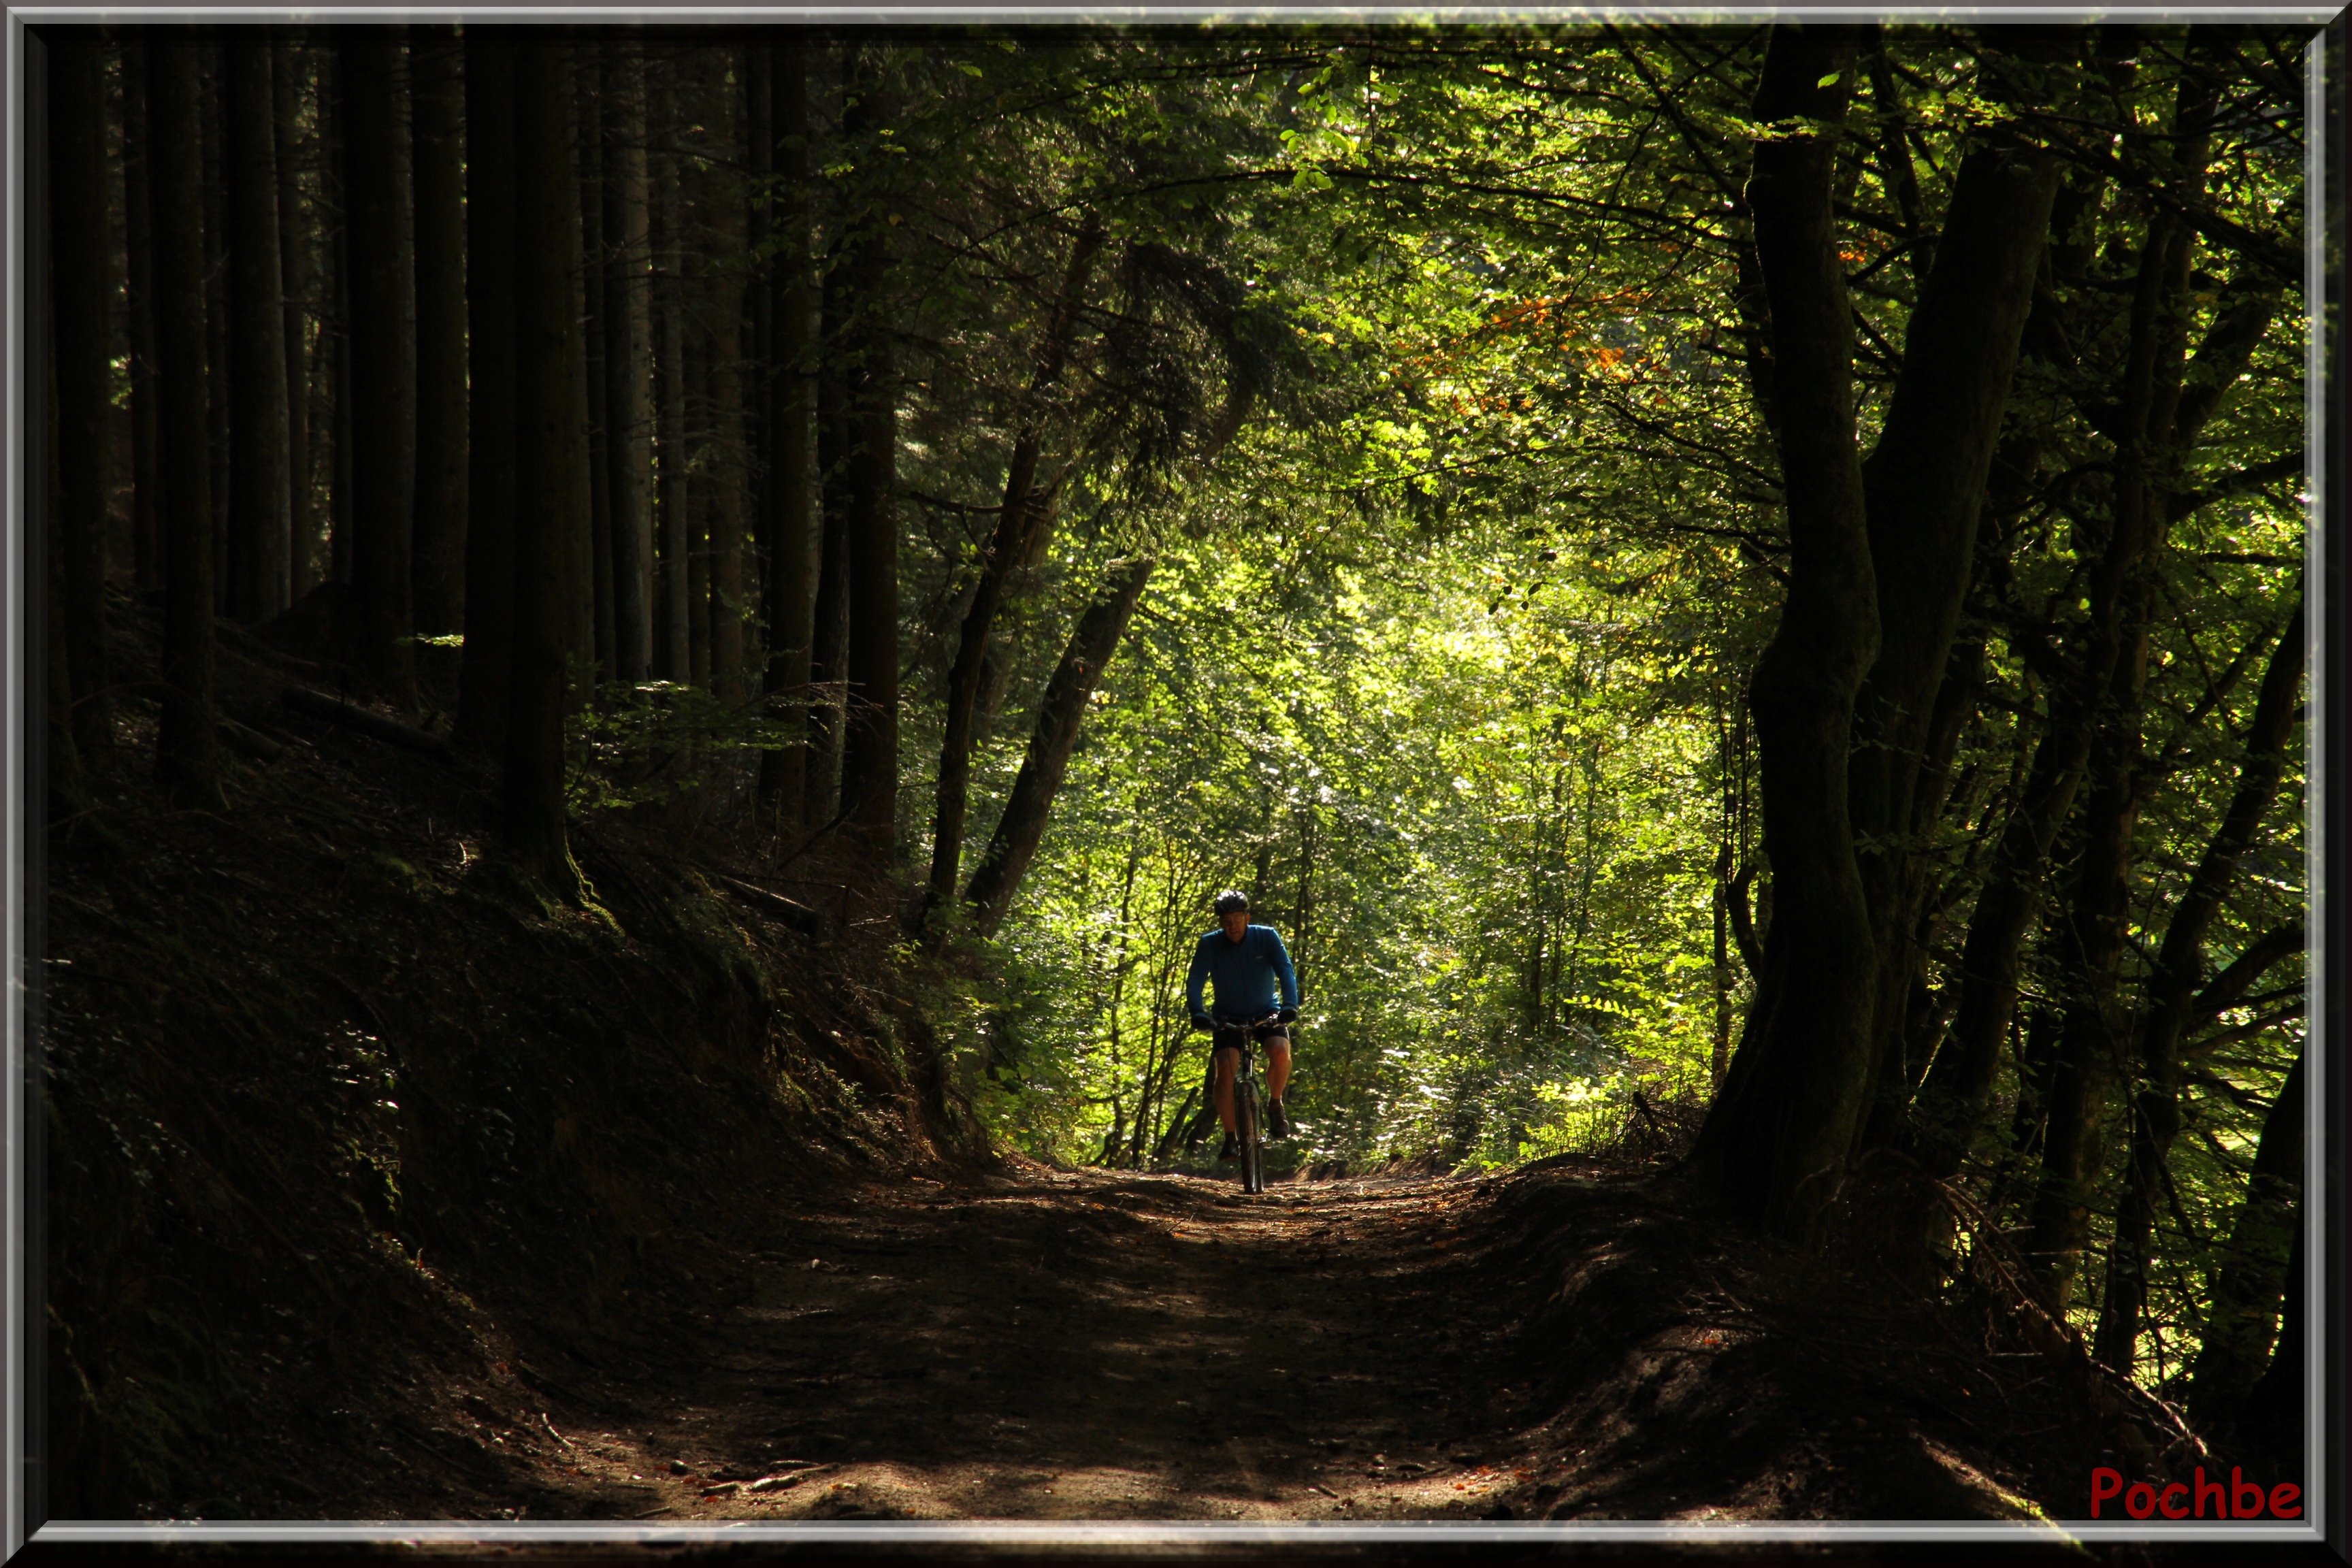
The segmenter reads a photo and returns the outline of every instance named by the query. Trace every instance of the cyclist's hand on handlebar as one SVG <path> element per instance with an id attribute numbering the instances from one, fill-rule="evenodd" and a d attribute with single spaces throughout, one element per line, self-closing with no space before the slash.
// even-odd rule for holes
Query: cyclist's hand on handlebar
<path id="1" fill-rule="evenodd" d="M 1213 1025 L 1208 1014 L 1195 1014 L 1191 1016 L 1191 1026 L 1197 1031 L 1206 1033 L 1213 1032 Z"/>
<path id="2" fill-rule="evenodd" d="M 1278 1023 L 1286 1025 L 1295 1023 L 1298 1016 L 1298 1010 L 1291 1007 L 1286 1007 L 1279 1010 L 1276 1019 Z"/>

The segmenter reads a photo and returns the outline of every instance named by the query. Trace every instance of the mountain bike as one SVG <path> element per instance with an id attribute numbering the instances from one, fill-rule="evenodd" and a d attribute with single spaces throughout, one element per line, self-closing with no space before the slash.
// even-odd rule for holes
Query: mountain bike
<path id="1" fill-rule="evenodd" d="M 1234 1078 L 1235 1139 L 1238 1145 L 1241 1182 L 1245 1194 L 1262 1194 L 1265 1187 L 1264 1159 L 1265 1098 L 1258 1070 L 1257 1044 L 1273 1032 L 1286 1031 L 1278 1013 L 1271 1012 L 1247 1023 L 1214 1022 L 1211 1027 L 1213 1041 L 1209 1083 L 1213 1086 L 1215 1052 L 1233 1048 L 1240 1054 Z M 1213 1095 L 1211 1091 L 1211 1110 L 1213 1115 Z"/>

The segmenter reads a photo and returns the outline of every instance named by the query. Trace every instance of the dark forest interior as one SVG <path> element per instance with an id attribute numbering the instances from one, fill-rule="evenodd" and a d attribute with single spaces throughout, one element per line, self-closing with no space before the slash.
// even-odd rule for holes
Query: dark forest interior
<path id="1" fill-rule="evenodd" d="M 37 26 L 32 58 L 37 520 L 45 555 L 40 1030 L 47 1511 L 51 1518 L 2079 1519 L 2095 1465 L 2157 1483 L 2236 1467 L 2292 1491 L 2305 1464 L 2306 1241 L 2306 444 L 2307 26 L 2118 23 L 1154 28 Z M 1302 985 L 1296 1083 L 1262 1195 L 1220 1161 L 1185 971 L 1223 887 L 1282 934 Z"/>

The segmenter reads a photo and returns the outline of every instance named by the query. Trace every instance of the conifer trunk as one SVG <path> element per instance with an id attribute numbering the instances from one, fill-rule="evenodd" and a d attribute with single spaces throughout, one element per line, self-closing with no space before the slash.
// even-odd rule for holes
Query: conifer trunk
<path id="1" fill-rule="evenodd" d="M 507 838 L 522 868 L 564 897 L 577 893 L 579 879 L 567 846 L 563 795 L 565 657 L 572 630 L 567 600 L 577 596 L 572 535 L 585 529 L 587 456 L 582 422 L 580 314 L 572 275 L 579 256 L 576 172 L 570 133 L 572 66 L 565 47 L 534 40 L 514 52 L 516 453 L 513 635 L 503 779 Z"/>
<path id="2" fill-rule="evenodd" d="M 387 697 L 401 706 L 414 708 L 412 527 L 416 469 L 416 378 L 413 212 L 404 132 L 407 62 L 396 32 L 372 28 L 358 33 L 338 48 L 344 121 L 349 293 L 346 310 L 352 457 L 352 582 L 358 599 L 362 664 Z"/>
<path id="3" fill-rule="evenodd" d="M 813 613 L 808 759 L 803 816 L 812 830 L 837 816 L 843 732 L 842 685 L 845 674 L 850 612 L 850 530 L 845 455 L 849 445 L 846 372 L 844 367 L 843 291 L 837 258 L 828 268 L 823 285 L 824 321 L 820 335 L 824 358 L 817 375 L 816 437 L 820 481 L 820 541 Z"/>
<path id="4" fill-rule="evenodd" d="M 255 621 L 275 616 L 289 604 L 291 544 L 289 391 L 285 377 L 284 313 L 271 47 L 259 38 L 226 47 L 225 119 L 230 264 L 231 378 L 238 399 L 231 429 L 229 523 L 231 545 L 226 613 L 234 619 Z"/>
<path id="5" fill-rule="evenodd" d="M 672 149 L 678 130 L 673 82 L 677 63 L 663 61 L 649 89 L 649 141 L 658 151 L 653 158 L 648 222 L 656 265 L 650 292 L 656 364 L 656 509 L 658 540 L 654 606 L 654 673 L 663 680 L 682 683 L 691 679 L 688 556 L 688 523 L 692 488 L 686 448 L 685 302 L 682 272 L 683 250 L 677 188 L 680 158 Z"/>
<path id="6" fill-rule="evenodd" d="M 771 343 L 772 384 L 769 402 L 768 470 L 762 532 L 768 543 L 763 601 L 771 632 L 762 683 L 772 714 L 786 729 L 787 743 L 762 754 L 760 797 L 777 816 L 780 834 L 801 826 L 808 772 L 805 698 L 811 661 L 814 522 L 812 333 L 813 298 L 809 279 L 807 58 L 802 46 L 772 47 L 773 171 L 779 182 L 770 236 L 777 248 Z"/>
<path id="7" fill-rule="evenodd" d="M 842 810 L 860 853 L 877 867 L 895 860 L 898 736 L 898 524 L 896 511 L 897 388 L 883 281 L 890 258 L 887 226 L 873 213 L 850 231 L 844 261 L 849 289 L 846 382 L 849 604 L 842 776 Z M 890 123 L 884 63 L 859 56 L 844 110 L 844 141 L 856 147 Z M 878 166 L 862 171 L 873 197 L 891 172 Z"/>
<path id="8" fill-rule="evenodd" d="M 218 780 L 214 707 L 214 551 L 208 429 L 201 153 L 202 116 L 198 53 L 192 37 L 158 31 L 142 39 L 147 54 L 147 102 L 159 395 L 159 470 L 165 595 L 162 703 L 157 758 L 159 777 L 182 805 L 217 810 L 225 805 Z"/>
<path id="9" fill-rule="evenodd" d="M 605 338 L 608 320 L 606 293 L 611 258 L 604 229 L 606 191 L 604 139 L 601 132 L 605 100 L 604 48 L 591 48 L 580 63 L 574 111 L 583 132 L 580 140 L 583 331 L 591 488 L 588 584 L 591 598 L 593 679 L 600 683 L 613 679 L 617 669 L 616 615 L 611 479 L 612 448 L 607 399 L 610 387 Z"/>
<path id="10" fill-rule="evenodd" d="M 149 74 L 154 51 L 147 37 L 134 37 L 125 47 L 123 61 L 125 221 L 133 492 L 131 516 L 134 582 L 144 590 L 163 584 L 160 388 L 157 380 L 158 350 L 151 174 L 155 161 L 148 110 Z"/>
<path id="11" fill-rule="evenodd" d="M 226 613 L 235 578 L 229 569 L 233 532 L 228 521 L 233 496 L 231 416 L 236 395 L 233 378 L 236 367 L 231 346 L 229 233 L 222 48 L 215 43 L 198 45 L 202 176 L 202 213 L 206 326 L 207 423 L 215 612 Z"/>
<path id="12" fill-rule="evenodd" d="M 79 758 L 91 760 L 111 747 L 113 727 L 105 655 L 106 539 L 113 464 L 110 391 L 111 260 L 108 232 L 106 65 L 103 45 L 94 29 L 53 33 L 47 50 L 50 239 L 51 349 L 55 365 L 56 481 L 53 495 L 60 627 L 51 642 L 64 652 L 68 711 L 61 716 Z"/>
<path id="13" fill-rule="evenodd" d="M 607 60 L 605 107 L 605 227 L 610 258 L 605 283 L 606 406 L 616 679 L 631 687 L 647 679 L 652 658 L 647 577 L 650 562 L 650 271 L 643 61 L 634 49 L 622 49 Z"/>
<path id="14" fill-rule="evenodd" d="M 272 71 L 272 110 L 276 142 L 281 281 L 285 295 L 282 323 L 288 418 L 289 531 L 288 602 L 301 600 L 320 581 L 318 517 L 313 483 L 311 440 L 312 390 L 308 351 L 310 297 L 313 278 L 309 217 L 304 209 L 298 162 L 299 114 L 307 91 L 306 56 L 297 45 L 277 44 Z"/>
<path id="15" fill-rule="evenodd" d="M 514 626 L 517 456 L 516 271 L 515 42 L 504 29 L 469 26 L 465 44 L 468 349 L 467 530 L 466 540 L 465 640 L 456 738 L 458 744 L 483 754 L 501 755 L 505 742 Z"/>
<path id="16" fill-rule="evenodd" d="M 464 92 L 459 46 L 447 28 L 420 28 L 414 48 L 414 169 L 415 253 L 416 472 L 411 566 L 416 630 L 432 636 L 456 631 L 464 625 L 466 544 L 468 521 L 465 162 L 463 126 Z"/>

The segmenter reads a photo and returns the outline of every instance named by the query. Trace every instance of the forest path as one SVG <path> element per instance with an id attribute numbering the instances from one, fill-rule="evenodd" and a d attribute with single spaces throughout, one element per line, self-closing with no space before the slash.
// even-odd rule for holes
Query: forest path
<path id="1" fill-rule="evenodd" d="M 1451 1254 L 1469 1181 L 1412 1178 L 1284 1184 L 1254 1198 L 1225 1183 L 1181 1176 L 1042 1173 L 958 1187 L 918 1181 L 780 1206 L 771 1243 L 750 1261 L 749 1296 L 692 1312 L 683 1342 L 646 1345 L 638 1376 L 604 1384 L 603 1428 L 566 1432 L 571 1463 L 543 1468 L 529 1517 L 690 1518 L 1304 1519 L 1479 1517 L 1516 1479 L 1490 1392 L 1500 1388 L 1501 1322 Z"/>

